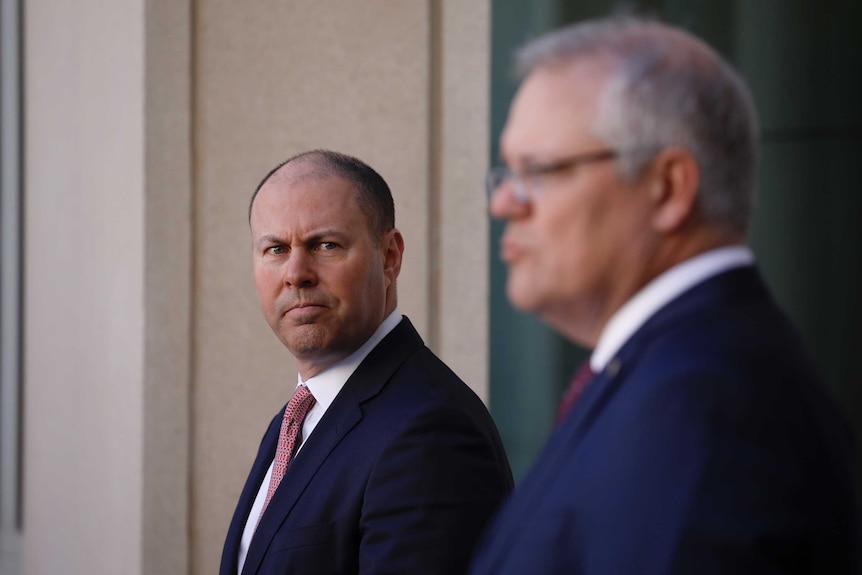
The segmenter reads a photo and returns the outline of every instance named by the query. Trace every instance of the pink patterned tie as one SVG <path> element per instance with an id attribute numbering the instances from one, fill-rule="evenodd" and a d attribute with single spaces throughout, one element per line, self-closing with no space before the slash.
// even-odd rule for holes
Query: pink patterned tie
<path id="1" fill-rule="evenodd" d="M 307 413 L 316 401 L 306 385 L 301 385 L 297 389 L 293 397 L 286 406 L 281 426 L 277 448 L 273 464 L 273 468 L 264 505 L 258 519 L 258 524 L 281 481 L 297 445 L 297 441 L 301 434 L 302 423 Z"/>
<path id="2" fill-rule="evenodd" d="M 585 361 L 576 372 L 571 381 L 564 394 L 555 416 L 555 427 L 560 424 L 577 400 L 593 376 L 594 374 L 591 368 L 589 361 Z"/>

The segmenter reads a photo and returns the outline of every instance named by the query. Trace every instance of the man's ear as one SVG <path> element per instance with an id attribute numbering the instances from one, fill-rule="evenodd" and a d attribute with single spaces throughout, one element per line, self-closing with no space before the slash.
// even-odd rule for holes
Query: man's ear
<path id="1" fill-rule="evenodd" d="M 393 284 L 400 273 L 401 266 L 404 249 L 404 241 L 400 232 L 396 227 L 386 232 L 381 240 L 381 247 L 384 260 L 384 274 L 387 280 L 387 286 Z"/>
<path id="2" fill-rule="evenodd" d="M 689 151 L 679 147 L 670 147 L 659 152 L 649 166 L 647 176 L 647 191 L 653 214 L 652 221 L 654 229 L 661 233 L 671 233 L 683 227 L 693 214 L 700 185 L 700 169 L 695 159 Z"/>

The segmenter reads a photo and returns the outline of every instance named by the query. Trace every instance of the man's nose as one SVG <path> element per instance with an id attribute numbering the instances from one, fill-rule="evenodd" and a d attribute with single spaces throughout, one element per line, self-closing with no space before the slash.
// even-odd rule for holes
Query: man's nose
<path id="1" fill-rule="evenodd" d="M 317 277 L 315 269 L 315 262 L 313 256 L 305 250 L 299 249 L 293 249 L 285 264 L 284 280 L 285 284 L 293 287 L 308 287 L 317 284 Z"/>
<path id="2" fill-rule="evenodd" d="M 530 210 L 530 201 L 519 198 L 510 179 L 506 179 L 500 183 L 498 187 L 491 196 L 489 202 L 489 214 L 496 219 L 510 219 L 520 217 L 526 215 Z"/>

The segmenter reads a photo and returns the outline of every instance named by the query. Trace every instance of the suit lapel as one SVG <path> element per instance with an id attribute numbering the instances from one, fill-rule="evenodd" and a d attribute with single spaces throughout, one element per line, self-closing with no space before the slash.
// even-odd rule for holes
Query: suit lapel
<path id="1" fill-rule="evenodd" d="M 371 351 L 348 380 L 289 466 L 282 481 L 262 517 L 249 548 L 243 573 L 248 574 L 256 573 L 276 533 L 288 516 L 298 500 L 309 486 L 316 472 L 342 440 L 363 419 L 362 404 L 377 395 L 383 388 L 400 365 L 425 344 L 408 319 L 404 317 L 400 323 Z M 274 444 L 271 453 L 275 451 Z"/>
<path id="2" fill-rule="evenodd" d="M 256 458 L 240 496 L 236 509 L 229 528 L 221 564 L 220 575 L 235 575 L 238 562 L 238 556 L 240 541 L 254 501 L 265 475 L 274 456 L 277 445 L 279 431 L 284 409 L 273 419 L 262 440 Z"/>
<path id="3" fill-rule="evenodd" d="M 529 521 L 524 520 L 532 517 L 535 511 L 541 508 L 541 503 L 554 482 L 558 480 L 561 468 L 569 462 L 572 453 L 576 451 L 597 416 L 619 387 L 624 378 L 622 370 L 606 369 L 593 377 L 568 415 L 553 432 L 533 466 L 516 490 L 516 496 L 509 499 L 504 512 L 508 520 L 499 522 L 491 540 L 494 546 L 485 554 L 490 560 L 483 572 L 492 573 L 498 571 L 498 565 L 513 547 L 512 542 L 519 538 Z"/>

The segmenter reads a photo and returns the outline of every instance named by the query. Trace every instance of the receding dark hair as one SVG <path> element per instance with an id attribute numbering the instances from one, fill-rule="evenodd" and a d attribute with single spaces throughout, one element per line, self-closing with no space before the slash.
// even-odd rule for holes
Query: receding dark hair
<path id="1" fill-rule="evenodd" d="M 395 216 L 394 203 L 389 186 L 380 174 L 364 162 L 355 157 L 330 150 L 316 149 L 295 155 L 280 163 L 267 173 L 255 189 L 249 204 L 249 221 L 256 196 L 269 179 L 284 166 L 297 160 L 304 159 L 313 162 L 316 176 L 333 175 L 346 179 L 353 184 L 357 203 L 367 217 L 370 231 L 378 241 L 384 234 L 395 226 Z"/>

